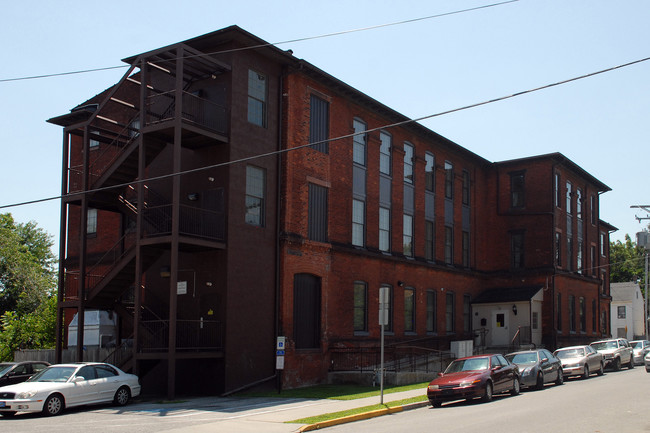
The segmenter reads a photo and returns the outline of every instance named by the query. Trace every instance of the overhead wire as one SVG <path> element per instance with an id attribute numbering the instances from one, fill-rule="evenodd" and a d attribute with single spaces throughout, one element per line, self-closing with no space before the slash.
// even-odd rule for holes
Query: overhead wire
<path id="1" fill-rule="evenodd" d="M 637 60 L 556 82 L 492 99 L 416 118 L 388 124 L 358 132 L 287 148 L 259 154 L 233 160 L 168 174 L 105 187 L 98 188 L 80 192 L 80 194 L 92 194 L 98 192 L 126 187 L 130 185 L 137 185 L 141 183 L 151 182 L 231 165 L 271 156 L 278 155 L 316 145 L 338 141 L 373 132 L 397 127 L 433 118 L 506 100 L 547 89 L 620 69 L 648 61 L 650 56 Z M 45 202 L 64 198 L 64 194 L 50 197 L 21 202 L 7 205 L 0 205 L 0 209 L 22 206 Z"/>
<path id="2" fill-rule="evenodd" d="M 378 29 L 448 16 L 499 6 L 520 1 L 521 0 L 507 0 L 501 2 L 432 15 L 388 23 L 324 34 L 293 39 L 272 43 L 268 43 L 207 53 L 189 55 L 167 60 L 175 60 L 209 56 L 214 55 L 262 48 L 272 46 L 281 45 L 343 35 L 353 33 Z M 116 66 L 112 66 L 56 73 L 0 79 L 0 83 L 21 81 L 56 77 L 88 73 L 127 68 L 132 65 L 120 65 Z"/>

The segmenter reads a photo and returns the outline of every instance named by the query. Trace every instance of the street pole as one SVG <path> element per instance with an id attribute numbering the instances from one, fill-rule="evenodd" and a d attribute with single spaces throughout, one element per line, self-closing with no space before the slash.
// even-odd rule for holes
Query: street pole
<path id="1" fill-rule="evenodd" d="M 384 378 L 384 336 L 385 326 L 382 321 L 381 328 L 381 346 L 380 375 L 380 404 L 383 404 Z"/>
<path id="2" fill-rule="evenodd" d="M 650 326 L 649 322 L 650 316 L 650 296 L 648 296 L 648 256 L 649 254 L 647 248 L 645 251 L 645 297 L 646 301 L 645 320 L 645 334 L 646 340 L 650 338 Z"/>

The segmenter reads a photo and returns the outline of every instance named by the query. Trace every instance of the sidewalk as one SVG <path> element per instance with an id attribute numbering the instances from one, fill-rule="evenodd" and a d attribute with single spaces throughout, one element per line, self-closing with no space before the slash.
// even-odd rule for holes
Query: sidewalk
<path id="1" fill-rule="evenodd" d="M 170 433 L 182 433 L 186 432 L 201 433 L 220 431 L 234 431 L 243 433 L 264 431 L 270 433 L 305 432 L 340 424 L 427 406 L 428 402 L 415 403 L 403 406 L 366 413 L 361 415 L 309 425 L 296 424 L 286 422 L 308 417 L 332 413 L 380 404 L 380 396 L 351 400 L 270 398 L 231 398 L 209 397 L 196 398 L 176 403 L 157 403 L 149 402 L 135 403 L 128 408 L 134 411 L 161 413 L 160 416 L 200 411 L 209 412 L 214 421 L 199 425 L 166 431 Z M 384 403 L 425 395 L 426 388 L 395 393 L 384 394 Z"/>

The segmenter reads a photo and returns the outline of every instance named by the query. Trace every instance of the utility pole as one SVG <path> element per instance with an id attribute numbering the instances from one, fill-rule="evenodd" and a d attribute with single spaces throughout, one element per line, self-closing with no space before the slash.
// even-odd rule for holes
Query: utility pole
<path id="1" fill-rule="evenodd" d="M 384 382 L 384 344 L 385 326 L 388 325 L 388 321 L 390 297 L 389 287 L 380 287 L 379 294 L 379 321 L 381 337 L 380 348 L 380 404 L 383 404 Z"/>

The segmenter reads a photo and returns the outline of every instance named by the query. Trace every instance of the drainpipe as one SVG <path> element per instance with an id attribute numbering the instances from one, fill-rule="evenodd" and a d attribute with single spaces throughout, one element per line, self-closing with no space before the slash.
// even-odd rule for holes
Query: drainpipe
<path id="1" fill-rule="evenodd" d="M 283 114 L 284 77 L 286 74 L 286 66 L 282 66 L 282 71 L 279 77 L 278 104 L 278 140 L 277 149 L 279 152 L 277 158 L 277 168 L 276 172 L 277 179 L 276 183 L 277 187 L 276 194 L 276 230 L 275 251 L 276 255 L 275 274 L 275 337 L 280 336 L 283 331 L 281 327 L 280 314 L 281 314 L 280 303 L 281 294 L 280 279 L 281 266 L 280 261 L 281 213 L 282 175 L 282 151 L 283 123 L 284 119 Z M 282 378 L 281 371 L 276 370 L 275 375 L 277 378 L 277 384 L 278 394 L 282 389 Z M 273 341 L 273 345 L 274 351 L 277 344 Z"/>

